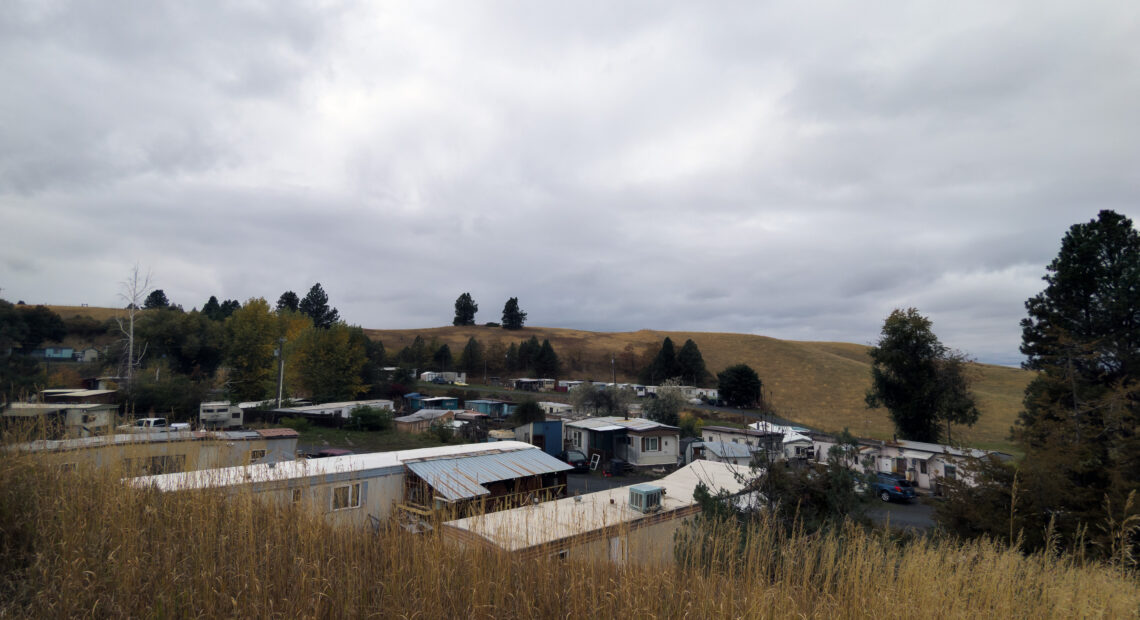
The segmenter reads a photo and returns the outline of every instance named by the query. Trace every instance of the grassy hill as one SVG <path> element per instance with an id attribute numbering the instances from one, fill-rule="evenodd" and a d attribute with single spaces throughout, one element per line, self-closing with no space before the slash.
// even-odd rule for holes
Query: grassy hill
<path id="1" fill-rule="evenodd" d="M 372 338 L 381 340 L 391 354 L 410 344 L 418 334 L 431 343 L 448 344 L 456 358 L 471 336 L 488 346 L 498 343 L 505 347 L 530 338 L 549 339 L 563 362 L 565 378 L 610 380 L 613 370 L 611 359 L 616 359 L 618 381 L 633 381 L 637 369 L 644 365 L 667 335 L 679 347 L 689 337 L 699 346 L 708 367 L 714 374 L 730 365 L 743 362 L 756 369 L 764 384 L 765 396 L 782 417 L 825 430 L 837 431 L 846 427 L 858 436 L 882 438 L 890 437 L 893 429 L 885 409 L 868 410 L 863 399 L 869 384 L 870 362 L 866 346 L 850 343 L 789 341 L 754 335 L 722 333 L 642 331 L 607 333 L 558 328 L 530 327 L 515 331 L 479 326 L 389 330 L 365 330 Z M 954 428 L 955 438 L 980 447 L 1012 450 L 1007 437 L 1021 407 L 1022 394 L 1033 373 L 1014 368 L 973 364 L 974 388 L 982 414 L 975 428 Z M 49 306 L 63 317 L 88 316 L 100 321 L 125 314 L 122 309 L 73 306 Z"/>
<path id="2" fill-rule="evenodd" d="M 471 336 L 488 346 L 497 342 L 507 345 L 532 337 L 550 340 L 562 360 L 568 377 L 610 380 L 612 356 L 618 356 L 618 381 L 634 380 L 629 365 L 623 365 L 621 357 L 631 360 L 630 351 L 639 360 L 653 353 L 667 335 L 678 346 L 691 337 L 699 347 L 711 372 L 715 373 L 732 364 L 743 362 L 756 369 L 764 384 L 765 396 L 782 417 L 827 430 L 840 430 L 845 427 L 858 436 L 889 438 L 893 429 L 886 411 L 866 409 L 863 396 L 869 386 L 870 364 L 866 346 L 851 343 L 787 341 L 762 336 L 722 333 L 641 331 L 616 333 L 589 332 L 557 328 L 529 327 L 516 331 L 476 326 L 394 330 L 366 330 L 371 337 L 381 340 L 391 354 L 410 344 L 417 335 L 449 346 L 456 357 Z M 977 446 L 1010 449 L 1007 437 L 1021 405 L 1022 394 L 1033 374 L 1019 369 L 974 363 L 972 370 L 975 380 L 974 388 L 982 414 L 974 429 L 954 428 L 955 437 Z"/>

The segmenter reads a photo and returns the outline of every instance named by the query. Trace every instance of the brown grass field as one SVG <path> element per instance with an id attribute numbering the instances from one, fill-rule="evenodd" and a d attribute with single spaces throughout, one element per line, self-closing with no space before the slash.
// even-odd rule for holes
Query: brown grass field
<path id="1" fill-rule="evenodd" d="M 46 306 L 58 314 L 63 318 L 67 319 L 76 316 L 87 316 L 101 322 L 117 317 L 126 317 L 126 310 L 122 308 L 91 307 L 83 306 L 50 305 Z"/>
<path id="2" fill-rule="evenodd" d="M 144 617 L 205 618 L 827 618 L 908 617 L 927 618 L 1133 618 L 1140 607 L 1140 591 L 1134 571 L 1086 560 L 1080 555 L 1025 554 L 985 540 L 962 542 L 932 536 L 903 543 L 884 534 L 853 527 L 829 533 L 793 532 L 760 521 L 747 530 L 714 527 L 698 534 L 703 561 L 691 564 L 618 566 L 602 561 L 519 558 L 491 549 L 459 550 L 436 534 L 414 536 L 386 525 L 377 531 L 330 527 L 321 516 L 299 507 L 267 503 L 246 492 L 161 493 L 128 488 L 114 469 L 62 471 L 24 454 L 0 460 L 0 618 Z"/>
<path id="3" fill-rule="evenodd" d="M 474 326 L 395 330 L 365 330 L 372 337 L 380 340 L 391 354 L 412 343 L 416 335 L 448 345 L 456 357 L 472 335 L 486 346 L 498 341 L 506 345 L 536 336 L 540 340 L 549 339 L 563 362 L 566 378 L 609 380 L 611 376 L 611 356 L 621 356 L 629 345 L 639 359 L 659 346 L 667 335 L 678 348 L 690 337 L 698 345 L 710 371 L 715 373 L 733 364 L 744 362 L 756 370 L 764 384 L 765 397 L 780 416 L 831 432 L 848 428 L 856 436 L 890 438 L 893 428 L 885 409 L 868 410 L 863 399 L 870 382 L 870 362 L 866 346 L 848 343 L 789 341 L 754 335 L 720 333 L 643 331 L 614 333 L 590 332 L 557 328 L 529 327 L 516 331 Z M 982 416 L 974 428 L 953 428 L 954 439 L 985 448 L 1013 450 L 1007 437 L 1020 409 L 1023 392 L 1033 374 L 1020 369 L 974 363 L 975 390 Z M 619 360 L 618 381 L 635 380 L 634 375 L 624 371 Z"/>

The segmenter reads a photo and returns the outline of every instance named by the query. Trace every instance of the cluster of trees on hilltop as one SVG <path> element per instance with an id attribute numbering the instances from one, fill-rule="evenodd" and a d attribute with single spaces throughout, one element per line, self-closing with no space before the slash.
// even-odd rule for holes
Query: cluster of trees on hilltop
<path id="1" fill-rule="evenodd" d="M 528 314 L 520 309 L 517 297 L 511 297 L 505 304 L 502 312 L 501 323 L 489 322 L 485 325 L 511 330 L 521 329 L 525 324 Z M 457 299 L 454 306 L 455 312 L 453 320 L 453 326 L 472 326 L 476 324 L 475 315 L 478 310 L 478 305 L 474 300 L 469 292 L 464 292 Z"/>

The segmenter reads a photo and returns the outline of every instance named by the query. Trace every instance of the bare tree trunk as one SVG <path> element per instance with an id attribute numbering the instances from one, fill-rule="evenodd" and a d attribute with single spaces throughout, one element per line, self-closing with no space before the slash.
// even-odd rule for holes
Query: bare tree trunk
<path id="1" fill-rule="evenodd" d="M 121 283 L 121 290 L 119 297 L 127 302 L 127 323 L 125 327 L 122 318 L 117 319 L 120 330 L 126 338 L 127 350 L 127 362 L 125 372 L 128 392 L 130 392 L 135 367 L 141 358 L 141 353 L 136 360 L 135 352 L 134 331 L 135 317 L 141 306 L 142 301 L 147 294 L 150 285 L 151 275 L 148 270 L 145 276 L 140 274 L 139 266 L 136 262 L 127 280 Z"/>

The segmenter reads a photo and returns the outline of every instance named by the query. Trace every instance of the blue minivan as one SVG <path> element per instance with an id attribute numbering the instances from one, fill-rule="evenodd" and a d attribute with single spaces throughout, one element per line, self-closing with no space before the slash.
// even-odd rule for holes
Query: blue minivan
<path id="1" fill-rule="evenodd" d="M 900 475 L 889 473 L 879 472 L 872 482 L 872 486 L 877 496 L 884 502 L 894 501 L 908 501 L 916 497 L 917 494 L 913 484 Z"/>

